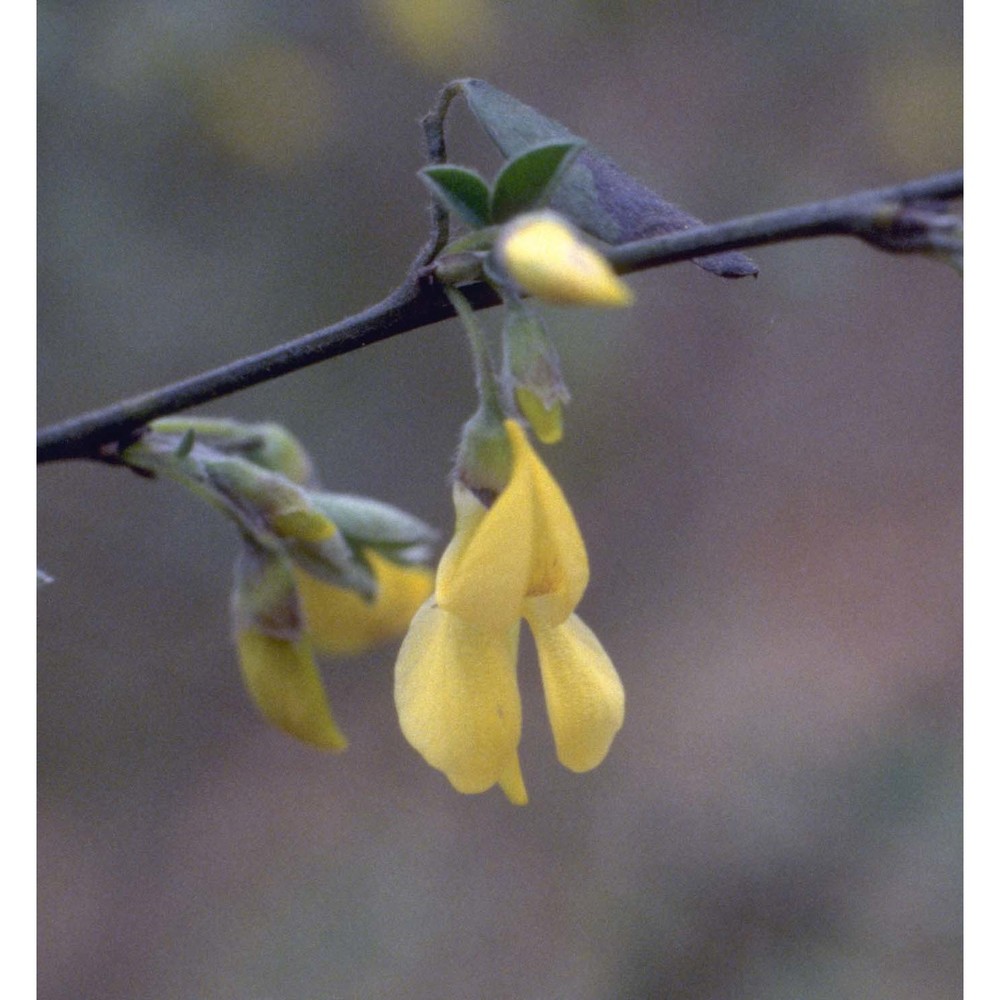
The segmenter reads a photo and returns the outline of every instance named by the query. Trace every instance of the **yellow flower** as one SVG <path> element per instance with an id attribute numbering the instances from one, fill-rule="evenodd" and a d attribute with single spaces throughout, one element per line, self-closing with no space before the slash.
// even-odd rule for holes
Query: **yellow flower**
<path id="1" fill-rule="evenodd" d="M 581 239 L 567 221 L 554 212 L 544 211 L 516 217 L 502 232 L 497 242 L 497 253 L 503 268 L 526 291 L 544 300 L 558 304 L 615 307 L 631 305 L 633 301 L 632 291 L 615 273 L 603 255 Z"/>
<path id="2" fill-rule="evenodd" d="M 559 761 L 578 773 L 592 769 L 604 759 L 624 718 L 624 691 L 612 663 L 597 638 L 573 612 L 587 586 L 589 571 L 585 548 L 566 498 L 514 420 L 504 424 L 513 454 L 511 479 L 488 509 L 464 484 L 455 485 L 456 532 L 439 565 L 435 594 L 424 603 L 414 619 L 396 661 L 395 697 L 403 733 L 410 743 L 461 792 L 482 792 L 498 783 L 516 805 L 527 801 L 517 753 L 521 729 L 521 710 L 516 678 L 517 644 L 521 618 L 527 619 L 537 646 L 547 709 Z"/>
<path id="3" fill-rule="evenodd" d="M 400 566 L 374 552 L 366 552 L 377 588 L 374 600 L 366 601 L 356 592 L 325 583 L 296 568 L 281 554 L 264 550 L 248 542 L 241 549 L 233 602 L 237 651 L 246 689 L 261 712 L 271 723 L 300 740 L 326 750 L 343 751 L 348 743 L 331 715 L 321 676 L 313 656 L 315 649 L 340 655 L 354 653 L 401 634 L 433 586 L 432 573 L 422 566 Z"/>
<path id="4" fill-rule="evenodd" d="M 368 601 L 355 591 L 326 583 L 300 570 L 294 571 L 308 632 L 318 650 L 335 655 L 354 654 L 401 635 L 405 631 L 416 611 L 433 589 L 433 573 L 424 566 L 397 564 L 369 549 L 366 556 L 373 573 L 377 590 L 374 600 Z"/>

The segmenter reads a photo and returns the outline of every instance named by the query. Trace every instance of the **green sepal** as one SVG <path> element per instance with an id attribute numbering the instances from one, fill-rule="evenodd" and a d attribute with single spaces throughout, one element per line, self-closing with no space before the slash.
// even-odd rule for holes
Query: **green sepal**
<path id="1" fill-rule="evenodd" d="M 308 542 L 295 539 L 283 540 L 283 548 L 294 564 L 315 578 L 342 589 L 354 591 L 365 600 L 373 600 L 377 595 L 377 584 L 371 569 L 361 553 L 353 547 L 339 534 L 319 542 Z"/>
<path id="2" fill-rule="evenodd" d="M 279 537 L 314 542 L 336 535 L 336 526 L 312 505 L 310 493 L 285 477 L 239 456 L 208 454 L 201 462 L 205 483 L 223 497 L 251 524 L 258 524 Z"/>
<path id="3" fill-rule="evenodd" d="M 438 532 L 416 517 L 390 504 L 356 495 L 316 492 L 311 495 L 314 506 L 324 515 L 336 524 L 350 545 L 359 549 L 372 549 L 396 562 L 410 564 L 425 561 L 431 544 L 438 538 Z"/>
<path id="4" fill-rule="evenodd" d="M 235 632 L 251 630 L 279 639 L 293 641 L 304 636 L 304 622 L 291 567 L 287 557 L 277 549 L 262 546 L 251 537 L 244 534 L 234 569 L 235 581 L 231 607 Z"/>
<path id="5" fill-rule="evenodd" d="M 502 223 L 519 214 L 543 206 L 551 190 L 585 145 L 581 139 L 546 143 L 527 150 L 511 159 L 502 168 L 495 181 L 490 204 L 490 218 L 495 223 Z"/>
<path id="6" fill-rule="evenodd" d="M 184 458 L 191 450 L 184 445 L 189 435 L 195 434 L 199 443 L 208 445 L 218 452 L 241 455 L 255 464 L 282 474 L 297 484 L 307 484 L 313 477 L 312 463 L 303 446 L 293 434 L 280 424 L 270 422 L 249 424 L 226 418 L 168 417 L 153 421 L 148 428 L 159 434 L 180 436 L 175 455 Z"/>
<path id="7" fill-rule="evenodd" d="M 447 248 L 434 260 L 434 272 L 438 281 L 444 285 L 452 287 L 482 279 L 484 255 L 480 252 L 464 251 L 454 253 Z M 467 235 L 476 236 L 487 230 L 473 230 Z"/>
<path id="8" fill-rule="evenodd" d="M 311 542 L 337 537 L 337 526 L 311 505 L 309 491 L 281 474 L 243 457 L 238 447 L 231 452 L 221 451 L 215 446 L 230 441 L 225 434 L 213 439 L 213 446 L 206 445 L 202 434 L 198 431 L 191 448 L 183 456 L 178 453 L 178 442 L 187 433 L 186 429 L 167 434 L 158 429 L 147 432 L 136 442 L 123 451 L 122 458 L 126 464 L 146 472 L 168 476 L 235 521 L 243 533 L 265 546 L 278 541 L 295 539 Z"/>
<path id="9" fill-rule="evenodd" d="M 501 379 L 505 391 L 532 428 L 539 440 L 547 444 L 555 443 L 562 439 L 563 417 L 563 404 L 569 401 L 570 395 L 562 376 L 558 354 L 540 318 L 530 309 L 517 299 L 510 299 L 503 327 L 503 364 Z"/>
<path id="10" fill-rule="evenodd" d="M 338 512 L 353 517 L 351 538 L 347 537 L 327 508 L 324 498 L 332 495 L 305 487 L 265 465 L 254 462 L 247 455 L 289 465 L 294 472 L 310 472 L 303 463 L 307 458 L 291 435 L 276 425 L 240 425 L 232 421 L 214 421 L 195 426 L 196 439 L 183 457 L 178 457 L 178 443 L 192 428 L 179 421 L 163 421 L 122 452 L 126 463 L 140 470 L 169 476 L 237 522 L 242 535 L 264 551 L 282 551 L 299 567 L 316 578 L 369 599 L 376 597 L 377 585 L 364 551 L 366 546 L 397 562 L 409 564 L 425 561 L 434 532 L 422 522 L 390 506 L 368 500 L 368 532 L 365 528 L 365 502 L 361 497 L 342 505 Z"/>
<path id="11" fill-rule="evenodd" d="M 513 452 L 503 422 L 503 415 L 486 400 L 481 400 L 479 408 L 463 427 L 455 468 L 455 478 L 475 494 L 487 507 L 509 482 L 513 466 Z"/>
<path id="12" fill-rule="evenodd" d="M 440 202 L 475 230 L 490 223 L 490 190 L 486 181 L 475 171 L 451 165 L 436 165 L 423 168 L 417 174 Z"/>
<path id="13" fill-rule="evenodd" d="M 189 451 L 184 456 L 178 455 L 178 444 L 186 431 L 164 432 L 158 429 L 147 429 L 138 440 L 123 450 L 120 456 L 125 464 L 144 473 L 170 478 L 236 522 L 243 534 L 253 538 L 261 545 L 268 546 L 271 537 L 263 517 L 258 513 L 248 510 L 247 504 L 234 501 L 232 496 L 211 479 L 207 469 L 208 463 L 231 458 L 203 444 L 198 433 Z"/>
<path id="14" fill-rule="evenodd" d="M 607 157 L 589 147 L 581 151 L 550 192 L 549 204 L 552 208 L 571 219 L 583 230 L 611 245 L 688 229 L 701 224 L 699 220 L 664 199 L 629 174 Z M 465 78 L 451 85 L 462 92 L 475 116 L 505 157 L 517 157 L 542 143 L 584 142 L 562 124 L 546 117 L 531 107 L 482 80 Z M 698 258 L 694 262 L 706 270 L 724 277 L 740 277 L 757 274 L 758 269 L 751 259 L 738 252 L 730 251 Z"/>

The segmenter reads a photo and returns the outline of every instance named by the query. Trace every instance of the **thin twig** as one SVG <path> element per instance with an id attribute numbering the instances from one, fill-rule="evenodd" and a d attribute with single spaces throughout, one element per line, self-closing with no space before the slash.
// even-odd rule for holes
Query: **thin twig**
<path id="1" fill-rule="evenodd" d="M 445 122 L 449 108 L 453 100 L 461 91 L 461 86 L 457 81 L 442 89 L 436 105 L 421 121 L 428 164 L 444 164 L 447 159 L 445 135 Z M 449 215 L 444 206 L 436 199 L 432 199 L 430 206 L 431 220 L 431 230 L 428 240 L 412 266 L 411 273 L 415 273 L 428 264 L 438 255 L 447 243 L 449 238 Z"/>
<path id="2" fill-rule="evenodd" d="M 924 202 L 944 202 L 962 197 L 963 171 L 954 171 L 899 185 L 855 193 L 849 196 L 796 206 L 634 242 L 609 250 L 607 255 L 619 273 L 630 273 L 677 262 L 702 254 L 829 235 L 851 235 L 891 252 L 906 252 L 954 249 L 947 232 L 940 232 L 932 220 L 944 218 L 923 212 L 914 217 L 910 206 Z M 910 231 L 911 223 L 914 230 L 908 239 L 902 239 L 902 233 Z"/>
<path id="3" fill-rule="evenodd" d="M 359 313 L 313 333 L 181 381 L 39 430 L 37 441 L 38 463 L 74 458 L 112 459 L 117 443 L 125 441 L 149 421 L 214 400 L 322 361 L 454 316 L 454 310 L 436 282 L 422 279 L 416 265 L 401 285 L 380 302 Z M 937 203 L 962 197 L 963 185 L 961 170 L 904 184 L 724 222 L 623 245 L 608 251 L 608 256 L 619 273 L 631 273 L 725 250 L 828 235 L 847 235 L 860 238 L 883 250 L 894 252 L 930 251 L 953 252 L 954 220 L 940 214 Z M 462 288 L 473 310 L 500 304 L 495 292 L 481 281 Z M 426 261 L 426 249 L 416 260 Z"/>

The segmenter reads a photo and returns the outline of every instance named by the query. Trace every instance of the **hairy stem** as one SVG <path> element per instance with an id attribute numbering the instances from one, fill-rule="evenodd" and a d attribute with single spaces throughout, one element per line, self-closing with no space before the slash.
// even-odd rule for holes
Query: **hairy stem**
<path id="1" fill-rule="evenodd" d="M 473 360 L 477 388 L 482 405 L 492 410 L 502 421 L 503 410 L 492 362 L 484 334 L 475 318 L 475 313 L 460 290 L 445 287 L 446 295 L 465 329 Z"/>

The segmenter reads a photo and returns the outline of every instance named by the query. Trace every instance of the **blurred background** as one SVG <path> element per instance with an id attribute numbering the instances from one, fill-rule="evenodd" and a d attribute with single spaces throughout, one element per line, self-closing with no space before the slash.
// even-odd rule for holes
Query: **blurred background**
<path id="1" fill-rule="evenodd" d="M 267 727 L 245 697 L 229 637 L 228 596 L 236 540 L 230 525 L 172 485 L 78 462 L 39 469 L 39 563 L 57 582 L 39 593 L 39 995 L 47 1000 L 406 998 L 712 998 L 932 1000 L 960 995 L 961 282 L 949 268 L 832 238 L 756 250 L 761 277 L 728 283 L 685 264 L 630 278 L 638 303 L 627 313 L 546 312 L 574 395 L 564 444 L 542 452 L 572 502 L 592 557 L 591 585 L 579 610 L 612 654 L 629 694 L 626 724 L 603 766 L 576 776 L 556 764 L 530 642 L 521 640 L 528 808 L 512 808 L 499 792 L 461 797 L 403 741 L 392 705 L 393 646 L 324 666 L 334 712 L 353 742 L 345 756 L 324 756 Z M 426 233 L 419 119 L 451 77 L 480 76 L 558 119 L 688 211 L 712 221 L 910 179 L 961 166 L 961 5 L 937 0 L 831 4 L 444 0 L 305 3 L 44 0 L 38 4 L 39 420 L 48 423 L 271 346 L 360 310 L 396 285 Z M 197 412 L 283 422 L 308 445 L 329 488 L 378 496 L 451 531 L 447 475 L 459 428 L 475 401 L 462 333 L 450 323 L 414 332 L 226 399 Z M 492 174 L 500 161 L 457 101 L 449 135 L 452 158 Z"/>

